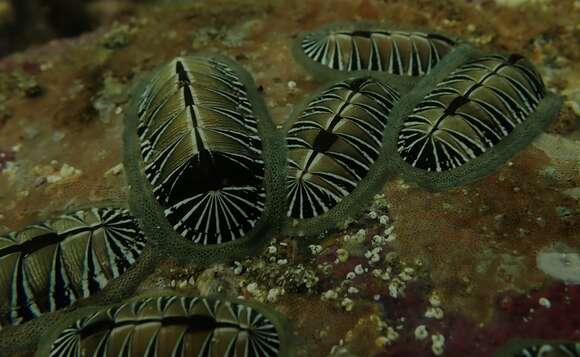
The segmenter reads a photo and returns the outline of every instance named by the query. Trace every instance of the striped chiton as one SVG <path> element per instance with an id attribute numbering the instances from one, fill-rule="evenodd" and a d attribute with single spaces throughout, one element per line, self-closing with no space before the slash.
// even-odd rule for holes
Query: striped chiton
<path id="1" fill-rule="evenodd" d="M 12 325 L 18 325 L 48 312 L 52 312 L 74 304 L 77 300 L 91 296 L 105 288 L 109 282 L 124 273 L 134 264 L 141 254 L 145 245 L 145 239 L 135 220 L 125 209 L 111 208 L 92 208 L 61 216 L 43 224 L 30 225 L 22 230 L 0 237 L 0 321 Z"/>
<path id="2" fill-rule="evenodd" d="M 137 111 L 137 132 L 145 175 L 153 189 L 153 194 L 169 223 L 178 234 L 189 240 L 202 245 L 212 245 L 230 242 L 242 237 L 255 226 L 265 210 L 264 162 L 256 115 L 249 91 L 239 72 L 227 63 L 212 57 L 193 56 L 176 58 L 160 68 L 150 79 L 139 100 Z"/>
<path id="3" fill-rule="evenodd" d="M 574 343 L 570 342 L 568 343 L 559 343 L 549 344 L 549 343 L 532 346 L 524 348 L 518 351 L 513 354 L 514 357 L 538 357 L 549 356 L 576 357 L 580 357 L 580 343 Z"/>
<path id="4" fill-rule="evenodd" d="M 350 72 L 355 71 L 376 71 L 395 75 L 414 76 L 420 76 L 430 73 L 443 57 L 453 50 L 457 45 L 456 41 L 443 35 L 434 33 L 397 31 L 384 30 L 381 26 L 347 25 L 343 26 L 334 26 L 307 33 L 300 38 L 298 52 L 307 58 L 311 63 L 330 70 Z"/>
<path id="5" fill-rule="evenodd" d="M 492 55 L 483 57 L 461 66 L 455 70 L 444 80 L 436 85 L 434 89 L 422 100 L 404 120 L 398 136 L 397 149 L 404 161 L 417 169 L 433 172 L 446 172 L 460 167 L 477 159 L 485 153 L 493 150 L 507 138 L 519 126 L 525 125 L 546 94 L 542 79 L 528 60 L 518 54 L 506 55 Z"/>
<path id="6" fill-rule="evenodd" d="M 100 356 L 173 356 L 177 357 L 194 356 L 227 356 L 252 357 L 288 356 L 289 346 L 285 346 L 280 325 L 262 311 L 240 302 L 193 297 L 171 296 L 162 296 L 141 299 L 119 305 L 93 313 L 81 318 L 62 330 L 50 344 L 49 357 Z"/>
<path id="7" fill-rule="evenodd" d="M 506 344 L 493 354 L 494 357 L 547 357 L 551 356 L 556 357 L 580 357 L 580 342 L 564 341 L 527 340 L 521 339 L 516 339 Z"/>
<path id="8" fill-rule="evenodd" d="M 390 111 L 399 97 L 397 92 L 385 84 L 371 77 L 364 76 L 349 79 L 335 83 L 310 100 L 287 132 L 288 159 L 287 196 L 288 207 L 287 214 L 291 218 L 304 219 L 316 217 L 329 211 L 355 190 L 365 178 L 379 156 L 384 132 Z"/>

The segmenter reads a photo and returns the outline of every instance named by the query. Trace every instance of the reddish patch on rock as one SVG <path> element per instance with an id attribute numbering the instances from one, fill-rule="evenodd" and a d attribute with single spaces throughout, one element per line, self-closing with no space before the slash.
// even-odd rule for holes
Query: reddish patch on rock
<path id="1" fill-rule="evenodd" d="M 7 163 L 15 160 L 15 153 L 11 151 L 4 151 L 0 150 L 0 170 L 3 170 L 7 165 Z"/>
<path id="2" fill-rule="evenodd" d="M 497 308 L 490 322 L 483 327 L 469 318 L 456 314 L 445 314 L 443 320 L 436 321 L 431 319 L 425 319 L 417 315 L 406 319 L 406 323 L 410 328 L 402 335 L 398 341 L 375 357 L 392 356 L 426 356 L 431 355 L 430 350 L 431 342 L 430 338 L 420 341 L 413 336 L 413 328 L 421 324 L 426 325 L 429 334 L 440 333 L 446 337 L 444 352 L 446 356 L 468 356 L 479 357 L 490 356 L 495 351 L 514 338 L 557 340 L 578 340 L 580 336 L 580 317 L 577 313 L 580 309 L 580 286 L 567 286 L 563 284 L 556 284 L 548 288 L 536 291 L 530 294 L 519 294 L 512 292 L 499 296 L 495 306 Z M 399 309 L 407 310 L 402 315 L 422 310 L 415 305 L 407 307 L 400 305 Z M 550 303 L 549 307 L 540 305 L 539 298 L 546 298 Z"/>

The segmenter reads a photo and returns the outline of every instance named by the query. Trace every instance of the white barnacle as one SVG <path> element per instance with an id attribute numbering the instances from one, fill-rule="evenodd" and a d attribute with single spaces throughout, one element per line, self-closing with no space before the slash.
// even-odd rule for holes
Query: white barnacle
<path id="1" fill-rule="evenodd" d="M 438 294 L 434 292 L 434 294 L 433 292 L 429 298 L 429 301 L 431 305 L 435 307 L 439 307 L 441 304 L 441 299 Z"/>
<path id="2" fill-rule="evenodd" d="M 414 331 L 415 338 L 418 340 L 423 340 L 428 337 L 428 333 L 427 329 L 425 325 L 418 325 Z"/>
<path id="3" fill-rule="evenodd" d="M 242 274 L 243 270 L 243 265 L 238 261 L 234 261 L 234 268 L 233 270 L 234 274 L 238 275 Z"/>
<path id="4" fill-rule="evenodd" d="M 246 287 L 246 289 L 251 295 L 255 296 L 259 294 L 258 284 L 254 282 L 251 282 L 253 283 L 249 283 Z"/>
<path id="5" fill-rule="evenodd" d="M 322 250 L 322 246 L 320 245 L 315 245 L 313 244 L 308 246 L 310 250 L 312 255 L 318 255 Z"/>
<path id="6" fill-rule="evenodd" d="M 388 216 L 386 215 L 381 215 L 379 218 L 379 223 L 382 225 L 386 225 L 388 224 L 390 220 Z"/>
<path id="7" fill-rule="evenodd" d="M 331 289 L 326 291 L 321 294 L 321 299 L 324 300 L 333 300 L 337 299 L 338 295 L 336 291 Z"/>
<path id="8" fill-rule="evenodd" d="M 349 253 L 348 250 L 341 248 L 340 248 L 336 250 L 337 260 L 340 262 L 345 262 L 347 261 L 349 257 Z"/>
<path id="9" fill-rule="evenodd" d="M 390 283 L 388 287 L 390 297 L 395 298 L 395 299 L 399 297 L 399 286 L 397 282 L 395 281 L 394 281 Z"/>
<path id="10" fill-rule="evenodd" d="M 267 296 L 267 301 L 272 302 L 276 302 L 280 296 L 282 296 L 285 292 L 284 288 L 276 287 L 269 290 Z"/>
<path id="11" fill-rule="evenodd" d="M 546 308 L 550 308 L 551 306 L 551 301 L 544 297 L 541 297 L 538 302 L 539 304 L 540 305 Z"/>
<path id="12" fill-rule="evenodd" d="M 443 335 L 439 334 L 434 334 L 431 336 L 432 342 L 432 346 L 431 348 L 433 353 L 437 356 L 439 356 L 443 354 L 444 350 L 445 338 Z"/>
<path id="13" fill-rule="evenodd" d="M 355 294 L 359 293 L 359 289 L 353 286 L 352 286 L 348 288 L 347 293 L 353 295 L 351 294 Z"/>
<path id="14" fill-rule="evenodd" d="M 348 298 L 344 298 L 341 302 L 341 306 L 346 310 L 344 311 L 350 311 L 352 310 L 354 306 L 354 302 L 352 299 Z"/>
<path id="15" fill-rule="evenodd" d="M 424 315 L 424 316 L 428 318 L 441 319 L 443 318 L 444 314 L 443 310 L 439 307 L 429 307 L 426 311 Z"/>
<path id="16" fill-rule="evenodd" d="M 380 246 L 384 245 L 386 241 L 384 237 L 380 235 L 374 235 L 372 238 L 372 245 L 376 247 L 376 246 Z"/>

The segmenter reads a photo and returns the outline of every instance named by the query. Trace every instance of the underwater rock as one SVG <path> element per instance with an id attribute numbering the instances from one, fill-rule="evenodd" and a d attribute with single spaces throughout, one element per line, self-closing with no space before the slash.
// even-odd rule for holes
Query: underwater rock
<path id="1" fill-rule="evenodd" d="M 0 91 L 12 116 L 3 122 L 0 102 L 0 145 L 3 150 L 18 146 L 17 158 L 0 176 L 0 226 L 13 231 L 72 203 L 114 198 L 121 203 L 125 200 L 123 175 L 102 178 L 104 172 L 120 163 L 122 123 L 119 119 L 125 111 L 124 98 L 114 102 L 113 111 L 94 111 L 108 72 L 124 86 L 155 65 L 192 51 L 192 39 L 206 27 L 214 31 L 205 44 L 194 44 L 193 51 L 223 53 L 237 60 L 253 74 L 277 125 L 283 126 L 291 109 L 302 97 L 319 91 L 318 76 L 305 73 L 289 55 L 290 43 L 296 32 L 330 22 L 357 19 L 385 19 L 408 29 L 428 28 L 468 40 L 488 50 L 519 51 L 531 60 L 542 74 L 548 88 L 559 93 L 580 72 L 579 47 L 572 45 L 578 37 L 578 13 L 573 0 L 566 0 L 511 9 L 480 1 L 457 2 L 346 0 L 252 2 L 233 0 L 206 2 L 134 2 L 135 10 L 119 21 L 131 26 L 130 45 L 113 51 L 102 48 L 106 28 L 79 38 L 58 41 L 0 60 L 0 77 L 27 62 L 42 69 L 34 75 L 45 91 L 41 97 L 29 98 L 5 81 L 0 81 Z M 384 313 L 397 313 L 401 320 L 389 321 L 400 336 L 396 345 L 381 347 L 383 355 L 431 355 L 431 336 L 413 344 L 415 327 L 425 324 L 430 334 L 439 333 L 445 337 L 445 356 L 489 356 L 509 333 L 531 338 L 551 331 L 557 335 L 541 337 L 574 340 L 570 326 L 576 323 L 575 303 L 578 290 L 563 292 L 560 300 L 549 295 L 550 310 L 538 305 L 538 296 L 524 305 L 543 314 L 541 319 L 526 322 L 527 314 L 508 315 L 494 303 L 504 289 L 514 289 L 526 297 L 551 279 L 534 267 L 537 250 L 556 239 L 575 248 L 579 221 L 573 216 L 564 221 L 555 216 L 555 207 L 564 206 L 573 211 L 578 203 L 559 192 L 578 186 L 576 170 L 569 170 L 570 181 L 563 181 L 562 169 L 573 164 L 555 165 L 540 151 L 531 146 L 487 178 L 445 193 L 435 194 L 395 180 L 385 190 L 396 238 L 380 255 L 380 265 L 393 249 L 403 262 L 423 261 L 423 273 L 415 275 L 422 289 L 406 288 L 405 297 L 383 305 L 384 295 L 375 300 L 375 294 L 388 294 L 388 283 L 365 289 L 371 270 L 342 286 L 346 272 L 372 259 L 348 248 L 350 256 L 339 279 L 330 279 L 324 274 L 337 256 L 336 249 L 349 247 L 317 239 L 313 243 L 322 246 L 322 255 L 328 257 L 319 271 L 307 248 L 275 259 L 287 260 L 278 270 L 293 269 L 298 263 L 320 276 L 320 282 L 311 289 L 298 289 L 277 299 L 276 306 L 300 325 L 294 332 L 300 340 L 299 348 L 305 356 L 326 356 L 343 338 L 357 356 L 372 356 L 376 338 L 349 340 L 349 332 L 364 314 L 363 306 L 385 309 Z M 74 179 L 73 190 L 68 182 L 35 186 L 34 167 L 47 165 L 52 160 L 69 164 L 84 173 Z M 425 294 L 435 289 L 443 292 L 444 319 L 423 319 Z M 270 264 L 259 270 L 242 274 L 248 282 L 256 281 L 265 293 L 278 286 L 277 279 L 259 279 L 257 274 L 270 271 Z M 223 42 L 227 35 L 253 21 L 261 23 L 234 46 Z M 516 273 L 504 274 L 496 263 L 498 254 L 510 255 L 520 268 Z M 367 218 L 343 235 L 366 229 L 368 240 L 377 232 Z M 572 124 L 567 132 L 558 131 L 557 140 L 578 138 L 578 130 Z M 340 288 L 337 301 L 320 301 L 321 292 Z M 355 305 L 348 313 L 339 304 L 348 296 Z M 9 355 L 3 340 L 10 327 L 5 327 L 0 340 L 0 350 Z M 56 131 L 67 135 L 58 144 L 51 139 Z M 485 325 L 492 311 L 498 315 L 495 324 Z M 78 84 L 84 88 L 74 96 L 67 93 Z M 38 131 L 34 139 L 27 136 L 30 126 Z M 182 253 L 190 264 L 196 256 Z M 28 340 L 29 334 L 19 334 L 18 341 Z M 172 275 L 162 269 L 161 276 L 166 279 Z M 36 319 L 19 327 L 31 328 Z M 456 57 L 450 53 L 439 64 Z M 286 175 L 281 175 L 280 183 L 285 184 Z M 409 302 L 412 295 L 420 305 Z M 166 253 L 174 248 L 159 249 Z M 550 172 L 549 177 L 537 172 Z"/>

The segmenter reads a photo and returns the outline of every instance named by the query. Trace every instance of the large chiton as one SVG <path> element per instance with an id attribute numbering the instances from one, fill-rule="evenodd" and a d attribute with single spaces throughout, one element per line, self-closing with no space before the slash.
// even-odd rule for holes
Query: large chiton
<path id="1" fill-rule="evenodd" d="M 395 90 L 373 77 L 363 76 L 336 82 L 311 99 L 292 124 L 287 133 L 288 156 L 287 199 L 288 204 L 287 215 L 292 218 L 301 220 L 316 218 L 326 215 L 342 202 L 358 188 L 361 193 L 367 190 L 365 179 L 379 158 L 385 128 L 389 119 L 389 114 L 399 96 Z M 352 204 L 360 208 L 364 207 L 358 199 Z M 324 230 L 324 225 L 317 222 L 315 226 Z"/>
<path id="2" fill-rule="evenodd" d="M 262 306 L 251 306 L 244 302 L 207 298 L 175 296 L 160 296 L 144 298 L 118 305 L 83 316 L 59 331 L 56 338 L 51 337 L 41 350 L 41 355 L 47 355 L 51 357 L 98 356 L 171 356 L 179 357 L 192 356 L 282 357 L 291 355 L 291 347 L 287 340 L 287 327 L 279 315 Z"/>
<path id="3" fill-rule="evenodd" d="M 403 118 L 396 139 L 397 151 L 404 162 L 416 171 L 409 175 L 432 181 L 426 185 L 449 186 L 475 178 L 488 172 L 507 159 L 524 146 L 547 125 L 559 108 L 559 99 L 547 93 L 541 77 L 530 62 L 519 54 L 506 55 L 488 55 L 469 62 L 452 71 L 445 79 L 437 84 L 413 109 L 409 115 Z"/>
<path id="4" fill-rule="evenodd" d="M 113 208 L 92 208 L 61 216 L 44 224 L 31 225 L 19 231 L 0 237 L 0 321 L 12 325 L 18 325 L 48 312 L 52 312 L 74 304 L 78 300 L 91 296 L 104 289 L 112 279 L 117 278 L 126 271 L 137 261 L 145 246 L 145 239 L 135 220 L 125 209 Z"/>
<path id="5" fill-rule="evenodd" d="M 265 226 L 264 221 L 271 217 L 268 212 L 279 211 L 270 207 L 275 198 L 271 188 L 276 186 L 276 178 L 270 173 L 274 170 L 272 142 L 279 139 L 249 74 L 232 62 L 222 57 L 200 56 L 178 57 L 162 66 L 149 77 L 142 86 L 127 125 L 126 144 L 126 162 L 130 182 L 133 187 L 133 207 L 142 206 L 134 211 L 143 220 L 145 232 L 155 240 L 165 240 L 176 234 L 195 244 L 200 249 L 222 246 L 248 239 Z M 173 251 L 179 254 L 194 248 L 181 246 Z M 145 198 L 144 191 L 151 192 L 152 199 Z M 219 250 L 214 249 L 209 255 L 220 255 Z M 265 239 L 262 233 L 258 239 Z"/>
<path id="6" fill-rule="evenodd" d="M 387 30 L 382 25 L 372 24 L 354 24 L 332 25 L 315 31 L 306 33 L 299 38 L 295 51 L 298 60 L 304 64 L 316 74 L 324 71 L 326 77 L 332 73 L 363 71 L 380 72 L 386 74 L 415 77 L 427 74 L 449 53 L 456 47 L 457 42 L 449 37 L 437 33 Z"/>

